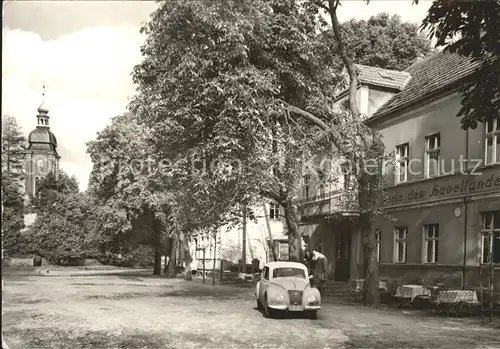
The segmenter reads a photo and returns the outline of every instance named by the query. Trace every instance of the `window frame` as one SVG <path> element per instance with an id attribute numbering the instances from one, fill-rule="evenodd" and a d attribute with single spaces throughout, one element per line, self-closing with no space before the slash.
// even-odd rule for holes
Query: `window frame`
<path id="1" fill-rule="evenodd" d="M 408 142 L 397 145 L 395 148 L 395 156 L 396 160 L 395 169 L 395 184 L 405 183 L 408 181 L 409 167 L 409 142 Z M 405 162 L 404 180 L 401 180 L 401 164 Z M 400 150 L 403 149 L 403 155 L 402 157 Z"/>
<path id="2" fill-rule="evenodd" d="M 350 164 L 348 162 L 344 162 L 340 164 L 340 171 L 338 179 L 338 189 L 345 190 L 353 189 L 351 187 L 352 176 Z"/>
<path id="3" fill-rule="evenodd" d="M 283 260 L 281 250 L 282 250 L 282 246 L 284 246 L 286 245 L 287 250 L 289 249 L 288 244 L 288 242 L 279 241 L 278 244 L 278 258 L 279 260 Z M 289 255 L 287 252 L 286 256 L 286 260 L 288 260 Z"/>
<path id="4" fill-rule="evenodd" d="M 280 205 L 274 202 L 270 202 L 269 205 L 269 219 L 275 220 L 279 220 L 280 216 Z"/>
<path id="5" fill-rule="evenodd" d="M 321 196 L 325 195 L 326 191 L 326 177 L 325 173 L 321 170 L 318 170 L 317 173 L 318 191 L 318 195 Z"/>
<path id="6" fill-rule="evenodd" d="M 423 236 L 423 246 L 422 257 L 423 263 L 428 264 L 437 264 L 439 261 L 439 223 L 434 223 L 430 224 L 424 224 L 422 228 Z M 429 260 L 429 249 L 428 251 L 429 241 L 432 245 L 433 254 L 432 259 L 433 260 Z M 432 233 L 432 236 L 429 234 Z"/>
<path id="7" fill-rule="evenodd" d="M 266 280 L 269 280 L 270 270 L 269 266 L 265 266 L 262 272 L 262 278 Z"/>
<path id="8" fill-rule="evenodd" d="M 500 116 L 489 121 L 485 122 L 484 133 L 484 164 L 487 165 L 500 164 L 500 155 L 496 153 L 497 151 L 497 144 L 500 143 Z M 492 138 L 492 157 L 493 161 L 488 161 L 488 140 Z M 491 127 L 491 132 L 487 132 L 489 127 L 491 121 L 492 122 Z"/>
<path id="9" fill-rule="evenodd" d="M 441 133 L 435 133 L 425 137 L 425 178 L 431 178 L 440 176 L 441 172 L 440 159 L 441 161 L 440 153 L 442 140 L 441 139 Z M 431 154 L 437 154 L 438 159 L 437 160 L 437 174 L 435 173 L 431 175 L 429 170 L 430 158 Z M 432 139 L 438 139 L 434 143 L 434 147 L 430 149 L 430 144 Z"/>
<path id="10" fill-rule="evenodd" d="M 406 226 L 399 226 L 394 228 L 393 232 L 394 236 L 394 263 L 397 264 L 403 264 L 407 263 L 407 255 L 408 245 L 407 241 L 408 237 L 408 227 Z M 401 243 L 405 244 L 404 245 L 403 251 L 404 257 L 401 262 L 400 260 L 399 251 L 399 246 L 400 242 Z M 404 238 L 400 238 L 399 235 L 401 229 L 404 229 Z"/>
<path id="11" fill-rule="evenodd" d="M 500 219 L 499 217 L 499 222 L 495 222 L 495 213 L 500 217 L 500 211 L 496 210 L 491 211 L 487 211 L 481 212 L 481 218 L 482 222 L 481 231 L 481 251 L 480 260 L 481 264 L 489 264 L 490 262 L 489 258 L 492 254 L 493 264 L 500 264 L 500 259 L 497 261 L 494 260 L 495 255 L 494 244 L 494 239 L 500 239 Z M 486 225 L 487 220 L 486 219 L 487 215 L 491 215 L 490 221 L 490 225 L 488 228 Z M 486 240 L 488 242 L 487 251 L 485 248 L 485 244 Z M 492 253 L 491 255 L 490 250 Z M 490 238 L 493 237 L 493 239 Z"/>
<path id="12" fill-rule="evenodd" d="M 307 200 L 311 197 L 309 195 L 310 193 L 310 184 L 311 178 L 310 174 L 307 174 L 303 176 L 303 197 L 306 201 Z"/>

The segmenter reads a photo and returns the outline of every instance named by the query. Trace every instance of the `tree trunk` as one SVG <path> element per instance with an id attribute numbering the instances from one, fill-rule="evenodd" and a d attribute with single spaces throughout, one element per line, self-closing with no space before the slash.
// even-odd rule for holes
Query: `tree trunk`
<path id="1" fill-rule="evenodd" d="M 364 263 L 363 268 L 364 272 L 363 295 L 363 301 L 366 306 L 375 307 L 379 307 L 380 303 L 379 296 L 379 286 L 378 263 L 376 256 L 376 232 L 374 228 L 374 217 L 372 205 L 374 204 L 373 197 L 374 193 L 369 189 L 374 187 L 371 182 L 375 179 L 370 175 L 362 171 L 358 176 L 359 193 L 358 200 L 360 207 L 360 211 L 359 224 L 361 232 L 363 249 Z"/>
<path id="2" fill-rule="evenodd" d="M 354 160 L 359 160 L 361 165 L 360 170 L 356 175 L 358 184 L 358 199 L 360 214 L 359 222 L 363 241 L 364 265 L 364 276 L 363 299 L 364 304 L 368 306 L 375 307 L 379 307 L 379 288 L 378 265 L 375 252 L 376 246 L 376 240 L 374 226 L 374 212 L 378 194 L 375 188 L 381 183 L 377 178 L 381 176 L 381 172 L 375 175 L 366 173 L 367 168 L 364 164 L 363 159 L 369 159 L 370 157 L 378 159 L 382 157 L 383 152 L 383 148 L 378 149 L 373 139 L 362 130 L 363 123 L 357 101 L 356 96 L 358 85 L 358 78 L 354 63 L 348 54 L 341 34 L 341 30 L 336 11 L 339 4 L 340 0 L 328 0 L 328 9 L 332 23 L 332 27 L 336 40 L 338 50 L 347 70 L 350 79 L 349 86 L 349 107 L 354 122 L 359 124 L 358 130 L 359 140 L 364 144 L 366 152 L 357 152 L 354 154 Z"/>
<path id="3" fill-rule="evenodd" d="M 363 297 L 364 305 L 372 307 L 379 307 L 380 303 L 379 294 L 379 286 L 378 263 L 376 257 L 376 240 L 374 232 L 371 230 L 362 230 L 363 242 L 363 249 L 365 261 L 364 262 L 364 280 Z"/>
<path id="4" fill-rule="evenodd" d="M 184 279 L 188 281 L 192 281 L 192 275 L 191 264 L 193 260 L 190 253 L 189 246 L 189 242 L 187 238 L 184 238 L 184 239 L 181 244 L 182 247 L 184 251 L 185 269 L 185 274 Z"/>
<path id="5" fill-rule="evenodd" d="M 163 268 L 163 274 L 166 274 L 167 272 L 167 267 L 168 259 L 167 261 L 167 256 L 165 253 L 164 257 Z"/>
<path id="6" fill-rule="evenodd" d="M 245 204 L 243 207 L 243 220 L 242 225 L 243 223 L 242 232 L 242 263 L 243 273 L 246 273 L 246 267 L 247 263 L 246 258 L 247 252 L 246 248 L 247 244 L 247 208 Z"/>
<path id="7" fill-rule="evenodd" d="M 156 248 L 155 250 L 155 254 L 154 267 L 153 275 L 161 275 L 161 257 L 162 255 L 160 249 Z"/>
<path id="8" fill-rule="evenodd" d="M 168 263 L 167 268 L 167 277 L 171 278 L 175 278 L 176 266 L 176 260 L 177 244 L 177 240 L 174 236 L 174 238 L 171 238 L 171 243 L 170 254 Z"/>
<path id="9" fill-rule="evenodd" d="M 301 248 L 301 236 L 299 232 L 298 224 L 299 220 L 298 218 L 297 211 L 292 202 L 288 201 L 283 205 L 284 209 L 285 220 L 287 225 L 288 231 L 289 255 L 289 261 L 303 261 L 304 259 L 303 252 Z"/>
<path id="10" fill-rule="evenodd" d="M 332 28 L 337 44 L 337 48 L 341 58 L 344 63 L 350 79 L 349 86 L 349 96 L 348 100 L 349 104 L 349 108 L 355 120 L 358 121 L 360 120 L 360 114 L 358 106 L 356 99 L 356 95 L 358 86 L 358 79 L 354 63 L 346 51 L 346 48 L 341 34 L 341 30 L 336 11 L 339 4 L 340 0 L 328 0 L 328 6 L 327 11 L 329 12 L 332 24 Z"/>

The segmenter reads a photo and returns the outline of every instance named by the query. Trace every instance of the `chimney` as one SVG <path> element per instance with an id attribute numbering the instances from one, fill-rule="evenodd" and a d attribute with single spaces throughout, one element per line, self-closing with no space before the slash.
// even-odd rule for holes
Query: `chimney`
<path id="1" fill-rule="evenodd" d="M 425 57 L 424 54 L 420 53 L 417 55 L 416 62 L 420 62 L 420 61 L 424 60 Z"/>

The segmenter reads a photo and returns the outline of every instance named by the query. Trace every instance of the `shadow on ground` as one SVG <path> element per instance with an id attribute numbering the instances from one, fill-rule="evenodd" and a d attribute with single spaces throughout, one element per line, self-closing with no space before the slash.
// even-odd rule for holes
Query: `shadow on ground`
<path id="1" fill-rule="evenodd" d="M 136 333 L 112 334 L 106 331 L 88 331 L 88 332 L 65 330 L 61 330 L 52 327 L 37 328 L 18 330 L 14 328 L 10 334 L 10 338 L 21 337 L 24 339 L 23 344 L 28 348 L 67 349 L 68 343 L 72 343 L 72 348 L 143 348 L 147 349 L 151 348 L 174 348 L 166 343 L 164 337 L 159 340 L 157 336 L 151 336 L 150 334 L 137 332 Z"/>

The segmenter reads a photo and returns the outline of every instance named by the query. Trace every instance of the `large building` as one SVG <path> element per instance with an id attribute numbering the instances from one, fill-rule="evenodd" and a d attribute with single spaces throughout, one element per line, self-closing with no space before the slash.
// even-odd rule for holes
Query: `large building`
<path id="1" fill-rule="evenodd" d="M 255 219 L 247 219 L 246 228 L 246 255 L 246 263 L 250 264 L 253 259 L 258 259 L 263 261 L 264 263 L 273 260 L 272 252 L 270 252 L 268 241 L 272 239 L 275 243 L 278 260 L 288 260 L 288 244 L 283 221 L 283 212 L 277 204 L 273 203 L 269 203 L 264 205 L 253 208 Z M 217 234 L 211 233 L 201 233 L 196 235 L 192 240 L 190 252 L 194 260 L 192 266 L 193 268 L 202 269 L 203 263 L 203 258 L 205 258 L 205 265 L 206 269 L 212 269 L 214 258 L 217 271 L 220 267 L 220 259 L 237 264 L 243 258 L 243 226 L 240 224 L 235 226 L 223 226 L 218 229 Z M 203 247 L 205 250 L 205 256 L 203 253 Z"/>
<path id="2" fill-rule="evenodd" d="M 59 177 L 59 163 L 60 157 L 57 151 L 57 140 L 55 135 L 50 131 L 48 109 L 45 103 L 43 93 L 43 100 L 37 111 L 37 125 L 35 129 L 29 133 L 27 147 L 25 152 L 26 156 L 25 167 L 25 194 L 28 196 L 34 196 L 37 188 L 37 184 L 39 180 L 46 177 L 49 173 L 53 173 L 56 179 Z"/>
<path id="3" fill-rule="evenodd" d="M 381 279 L 430 283 L 443 282 L 450 287 L 477 288 L 488 283 L 488 262 L 491 254 L 495 272 L 495 288 L 500 290 L 500 111 L 497 119 L 467 131 L 462 130 L 458 113 L 461 107 L 460 84 L 474 78 L 481 64 L 455 54 L 437 53 L 426 59 L 421 60 L 402 72 L 359 66 L 360 84 L 358 90 L 358 101 L 361 110 L 366 116 L 366 123 L 381 132 L 387 153 L 395 157 L 394 162 L 385 167 L 389 198 L 386 210 L 390 217 L 378 221 L 379 228 L 377 250 Z M 302 232 L 310 237 L 311 247 L 322 250 L 329 259 L 329 273 L 332 279 L 339 280 L 362 277 L 363 254 L 360 233 L 356 228 L 356 201 L 347 199 L 349 191 L 347 184 L 342 188 L 322 185 L 313 187 L 306 181 L 307 194 L 302 201 Z"/>

